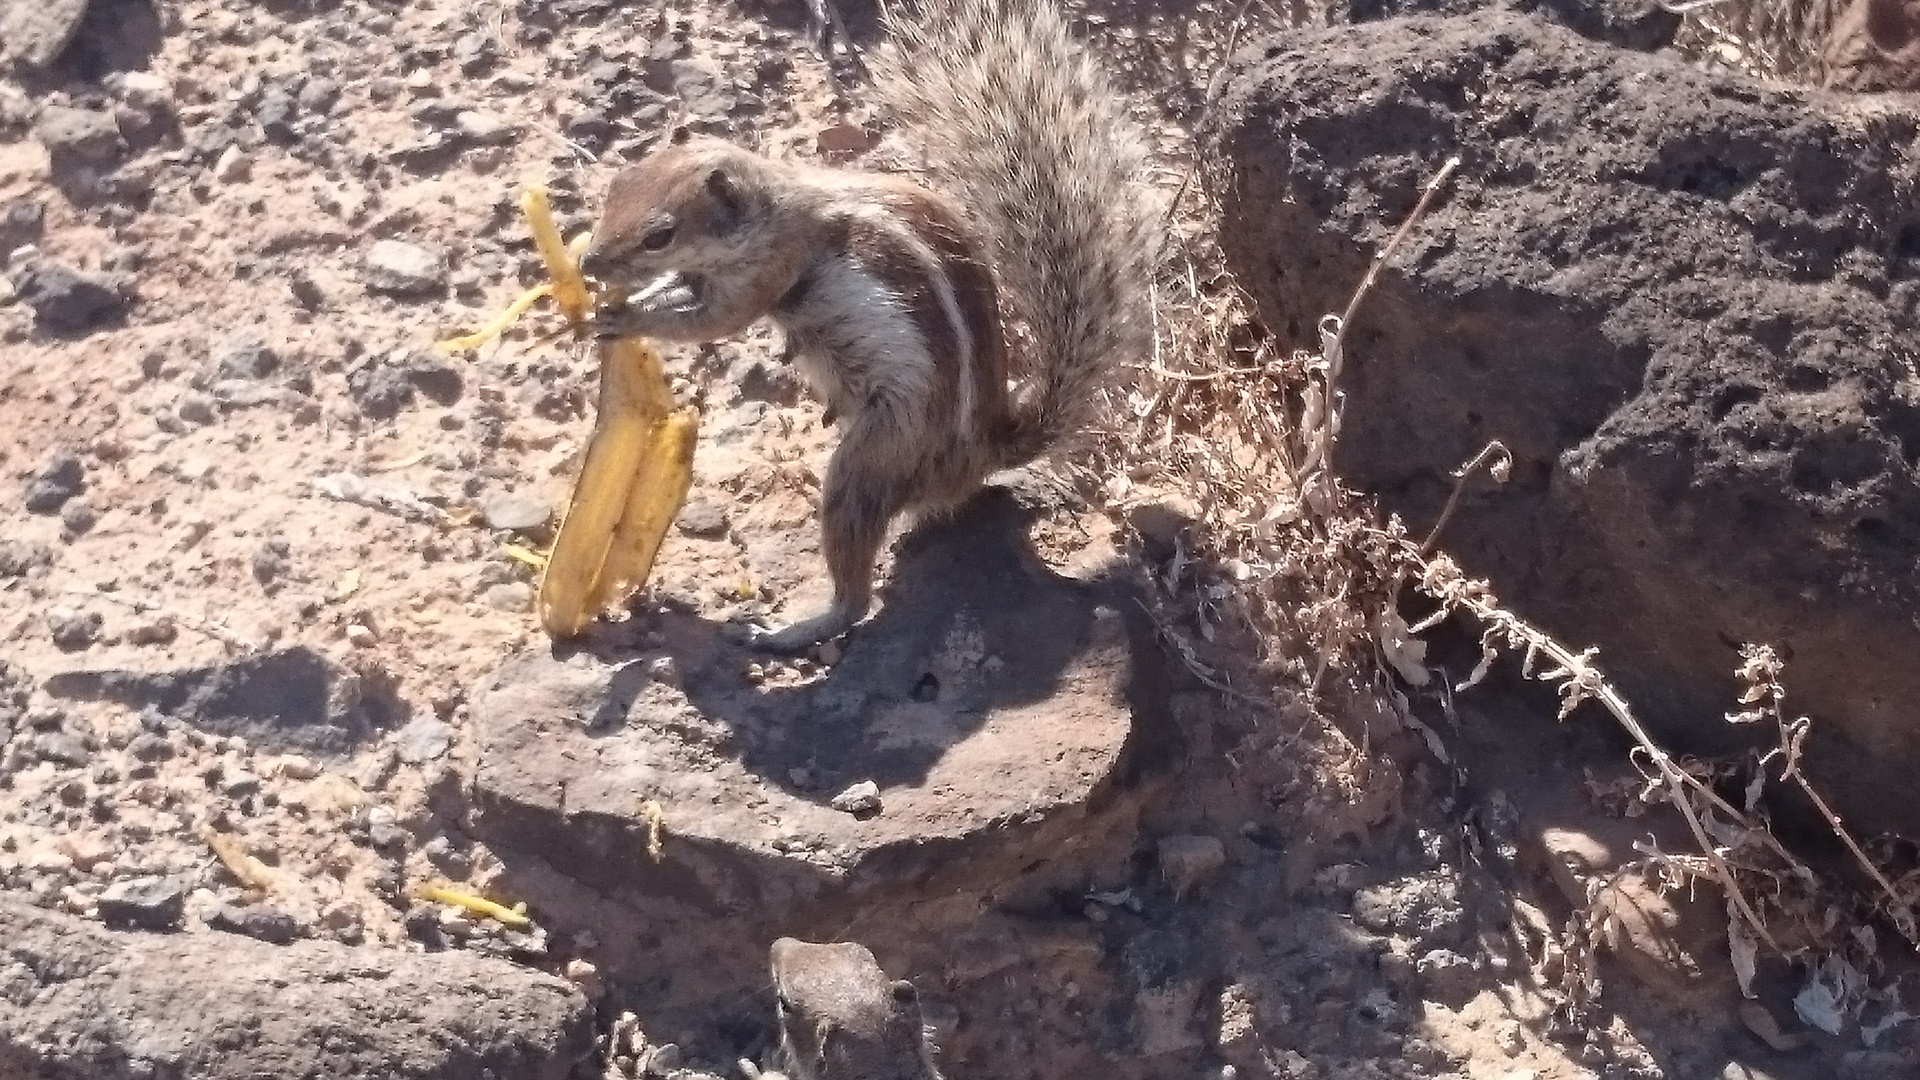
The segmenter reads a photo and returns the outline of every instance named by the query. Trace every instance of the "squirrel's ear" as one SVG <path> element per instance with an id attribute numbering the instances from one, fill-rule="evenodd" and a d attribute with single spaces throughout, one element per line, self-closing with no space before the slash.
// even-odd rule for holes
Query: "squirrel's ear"
<path id="1" fill-rule="evenodd" d="M 729 231 L 741 221 L 745 214 L 745 204 L 733 179 L 724 167 L 716 167 L 707 174 L 705 185 L 708 191 L 720 206 L 724 219 L 723 232 Z"/>
<path id="2" fill-rule="evenodd" d="M 692 133 L 690 127 L 683 125 L 677 125 L 672 130 L 669 136 L 669 143 L 676 146 L 685 144 L 690 140 Z"/>

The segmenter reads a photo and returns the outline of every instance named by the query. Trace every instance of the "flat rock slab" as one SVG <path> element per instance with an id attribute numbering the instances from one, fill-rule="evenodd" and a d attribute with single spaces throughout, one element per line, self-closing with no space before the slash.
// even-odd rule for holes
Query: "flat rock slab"
<path id="1" fill-rule="evenodd" d="M 621 897 L 662 896 L 711 915 L 799 917 L 810 906 L 872 895 L 894 904 L 919 896 L 988 891 L 1031 864 L 1101 838 L 1129 813 L 1130 799 L 1115 798 L 1165 729 L 1157 650 L 1119 586 L 1067 580 L 1049 573 L 1025 548 L 1012 496 L 996 491 L 978 501 L 956 523 L 904 541 L 890 597 L 830 672 L 802 686 L 750 681 L 748 666 L 767 659 L 731 642 L 723 627 L 690 616 L 662 618 L 663 648 L 585 650 L 561 657 L 542 649 L 512 658 L 474 693 L 473 715 L 480 748 L 472 828 L 498 851 L 534 853 L 568 876 Z M 833 797 L 867 780 L 878 789 L 880 811 L 857 814 L 832 808 Z M 649 804 L 658 807 L 663 830 L 659 862 L 649 858 Z"/>
<path id="2" fill-rule="evenodd" d="M 564 980 L 461 951 L 424 954 L 349 948 L 315 940 L 275 946 L 232 935 L 118 933 L 76 918 L 0 897 L 0 1076 L 32 1080 L 150 1080 L 156 1077 L 192 1077 L 196 1080 L 256 1080 L 263 1077 L 325 1077 L 329 1080 L 457 1080 L 488 1075 L 503 1080 L 562 1080 L 592 1047 L 592 1010 L 582 995 Z"/>
<path id="3" fill-rule="evenodd" d="M 1920 623 L 1920 247 L 1920 110 L 1900 98 L 1878 102 L 1780 86 L 1594 43 L 1535 19 L 1487 11 L 1278 35 L 1242 54 L 1221 108 L 1217 141 L 1227 254 L 1270 328 L 1306 346 L 1322 313 L 1338 312 L 1443 159 L 1459 154 L 1462 169 L 1367 300 L 1346 340 L 1344 428 L 1334 464 L 1422 535 L 1453 493 L 1452 471 L 1497 438 L 1515 455 L 1510 483 L 1474 482 L 1441 542 L 1520 613 L 1576 647 L 1599 646 L 1601 666 L 1674 750 L 1723 754 L 1775 733 L 1729 726 L 1741 642 L 1772 644 L 1787 658 L 1788 707 L 1815 717 L 1808 769 L 1845 816 L 1863 827 L 1920 833 L 1920 804 L 1902 794 L 1920 760 Z"/>

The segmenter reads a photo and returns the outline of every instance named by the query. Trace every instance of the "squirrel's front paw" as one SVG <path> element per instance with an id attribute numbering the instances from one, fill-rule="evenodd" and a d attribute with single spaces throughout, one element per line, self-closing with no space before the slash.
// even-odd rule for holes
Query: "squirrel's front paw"
<path id="1" fill-rule="evenodd" d="M 796 654 L 844 634 L 859 622 L 861 615 L 836 605 L 823 614 L 803 620 L 778 631 L 765 631 L 755 634 L 751 640 L 751 645 L 758 650 L 774 653 Z"/>

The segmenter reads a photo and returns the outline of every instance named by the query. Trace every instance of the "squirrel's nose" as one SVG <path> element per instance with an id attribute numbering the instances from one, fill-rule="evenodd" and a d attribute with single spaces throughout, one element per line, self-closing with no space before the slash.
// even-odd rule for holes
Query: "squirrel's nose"
<path id="1" fill-rule="evenodd" d="M 602 278 L 607 268 L 608 260 L 604 252 L 597 249 L 590 249 L 580 260 L 579 269 L 586 276 L 596 278 Z"/>

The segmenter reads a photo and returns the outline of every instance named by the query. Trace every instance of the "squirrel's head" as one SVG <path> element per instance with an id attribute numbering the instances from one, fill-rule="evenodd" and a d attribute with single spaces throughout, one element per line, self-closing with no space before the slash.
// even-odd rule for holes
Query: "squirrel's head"
<path id="1" fill-rule="evenodd" d="M 676 130 L 666 144 L 614 176 L 581 270 L 596 283 L 600 302 L 595 321 L 602 335 L 646 334 L 674 340 L 708 340 L 738 332 L 758 314 L 738 317 L 749 298 L 732 294 L 749 288 L 771 242 L 764 178 L 769 163 L 753 153 L 715 139 L 691 137 L 684 128 Z"/>

